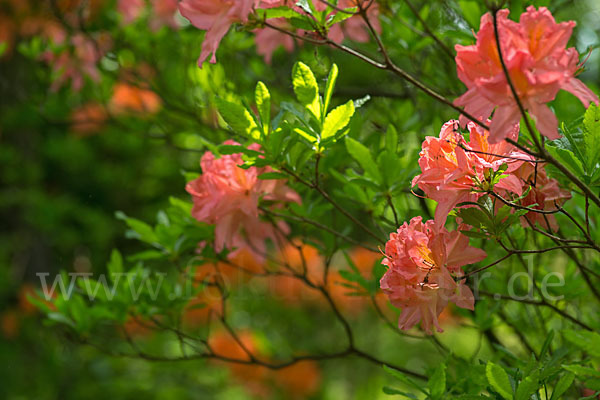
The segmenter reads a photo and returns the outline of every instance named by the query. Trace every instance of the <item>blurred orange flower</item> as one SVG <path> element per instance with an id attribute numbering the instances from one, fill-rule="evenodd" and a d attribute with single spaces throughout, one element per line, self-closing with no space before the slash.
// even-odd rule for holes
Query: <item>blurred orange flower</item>
<path id="1" fill-rule="evenodd" d="M 275 384 L 281 388 L 286 393 L 286 398 L 303 399 L 316 393 L 320 387 L 322 378 L 320 370 L 317 363 L 309 360 L 296 363 L 288 367 L 274 371 L 274 378 Z"/>
<path id="2" fill-rule="evenodd" d="M 90 102 L 74 109 L 71 113 L 71 130 L 79 136 L 88 136 L 96 133 L 101 130 L 108 116 L 105 109 L 100 103 Z"/>
<path id="3" fill-rule="evenodd" d="M 119 115 L 130 113 L 135 113 L 143 115 L 153 114 L 159 111 L 162 105 L 162 101 L 156 93 L 150 90 L 141 88 L 124 82 L 115 84 L 112 99 L 111 97 L 109 108 L 114 114 Z"/>
<path id="4" fill-rule="evenodd" d="M 209 346 L 215 355 L 231 360 L 250 361 L 247 351 L 254 355 L 260 357 L 260 353 L 257 351 L 258 347 L 254 336 L 251 331 L 241 331 L 236 333 L 237 337 L 242 345 L 227 331 L 220 331 L 212 334 L 209 340 Z M 231 373 L 234 378 L 245 387 L 250 392 L 262 398 L 266 397 L 269 393 L 269 389 L 266 382 L 269 372 L 267 368 L 256 364 L 249 364 L 226 361 L 215 361 L 218 363 L 224 363 Z"/>

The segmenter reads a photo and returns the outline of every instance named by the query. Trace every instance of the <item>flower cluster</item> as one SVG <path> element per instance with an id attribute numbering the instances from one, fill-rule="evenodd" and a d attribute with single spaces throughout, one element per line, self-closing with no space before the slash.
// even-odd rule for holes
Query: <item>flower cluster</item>
<path id="1" fill-rule="evenodd" d="M 546 104 L 554 99 L 560 89 L 571 92 L 586 106 L 591 102 L 598 104 L 599 99 L 594 93 L 575 77 L 581 66 L 577 50 L 566 46 L 575 25 L 573 21 L 557 23 L 548 9 L 542 6 L 538 11 L 531 5 L 521 16 L 518 23 L 508 19 L 509 10 L 500 10 L 497 14 L 497 27 L 501 53 L 497 48 L 493 17 L 490 13 L 483 15 L 475 45 L 466 46 L 456 45 L 456 60 L 459 79 L 467 86 L 468 91 L 455 101 L 456 105 L 464 106 L 466 111 L 475 117 L 484 120 L 494 111 L 491 127 L 490 142 L 497 143 L 509 136 L 515 124 L 519 122 L 521 115 L 506 78 L 502 65 L 503 60 L 519 98 L 525 108 L 535 120 L 539 131 L 551 140 L 559 137 L 556 117 Z M 466 118 L 461 116 L 461 122 L 466 123 Z"/>
<path id="2" fill-rule="evenodd" d="M 246 248 L 255 254 L 261 260 L 266 252 L 264 240 L 268 238 L 275 240 L 277 231 L 286 232 L 290 229 L 282 221 L 277 229 L 271 224 L 260 219 L 262 212 L 258 208 L 260 199 L 276 202 L 300 202 L 300 197 L 281 180 L 259 180 L 259 175 L 271 171 L 269 167 L 262 168 L 252 167 L 245 169 L 239 167 L 243 162 L 241 153 L 227 155 L 217 158 L 210 152 L 206 152 L 201 160 L 202 175 L 187 184 L 186 190 L 192 195 L 193 203 L 192 215 L 199 221 L 209 224 L 215 224 L 215 249 L 219 252 L 226 248 L 232 250 Z M 254 144 L 248 148 L 256 151 L 260 149 L 260 145 Z M 240 145 L 229 139 L 224 145 Z"/>
<path id="3" fill-rule="evenodd" d="M 461 266 L 484 259 L 484 251 L 468 247 L 468 238 L 457 232 L 447 232 L 444 226 L 451 211 L 463 203 L 471 203 L 486 195 L 508 199 L 497 203 L 497 207 L 515 200 L 522 206 L 534 209 L 521 217 L 523 227 L 538 225 L 547 230 L 557 231 L 558 225 L 551 212 L 571 197 L 570 191 L 560 188 L 556 180 L 548 177 L 543 164 L 533 158 L 526 149 L 522 150 L 511 144 L 518 141 L 521 114 L 505 73 L 506 69 L 520 102 L 533 118 L 540 132 L 551 140 L 559 137 L 556 117 L 546 104 L 554 99 L 560 89 L 570 91 L 586 106 L 591 102 L 598 103 L 598 97 L 574 76 L 581 67 L 577 50 L 566 47 L 575 22 L 557 23 L 546 8 L 529 7 L 518 23 L 508 19 L 508 10 L 499 10 L 495 18 L 490 13 L 483 15 L 475 46 L 456 46 L 457 74 L 469 90 L 454 102 L 465 107 L 465 111 L 490 125 L 489 131 L 461 115 L 460 121 L 453 120 L 444 124 L 438 137 L 426 137 L 418 160 L 422 172 L 411 182 L 437 203 L 435 219 L 424 224 L 418 218 L 403 226 L 391 236 L 386 246 L 386 258 L 383 263 L 389 267 L 380 285 L 393 304 L 403 308 L 399 323 L 401 329 L 408 329 L 421 320 L 424 329 L 430 333 L 432 325 L 438 326 L 437 317 L 450 300 L 462 307 L 472 308 L 473 298 L 465 284 L 456 282 L 462 275 Z M 460 125 L 468 129 L 468 141 L 460 131 Z M 501 48 L 497 47 L 496 30 Z M 460 262 L 452 259 L 461 254 Z"/>
<path id="4" fill-rule="evenodd" d="M 252 9 L 258 5 L 259 0 L 183 0 L 179 5 L 179 9 L 182 15 L 186 18 L 197 28 L 206 31 L 206 35 L 202 44 L 202 48 L 200 56 L 197 63 L 201 67 L 205 60 L 212 54 L 211 63 L 216 63 L 216 51 L 222 39 L 228 31 L 232 24 L 237 23 L 243 23 L 247 22 Z"/>
<path id="5" fill-rule="evenodd" d="M 206 33 L 198 63 L 199 67 L 212 55 L 210 62 L 215 64 L 216 60 L 215 53 L 222 39 L 234 23 L 246 24 L 250 15 L 254 10 L 260 8 L 265 9 L 290 5 L 294 5 L 288 0 L 183 0 L 179 5 L 180 12 L 186 18 L 197 28 L 206 31 Z M 281 46 L 288 51 L 292 51 L 294 47 L 294 39 L 289 35 L 272 28 L 271 27 L 255 29 L 257 53 L 263 55 L 267 63 L 271 62 L 273 52 Z M 333 25 L 328 33 L 328 38 L 337 43 L 341 43 L 345 37 L 358 42 L 367 42 L 369 38 L 369 28 L 361 16 L 356 15 L 339 24 Z M 372 2 L 367 11 L 367 16 L 371 25 L 376 31 L 381 32 L 378 3 Z M 278 28 L 286 30 L 294 30 L 285 18 L 269 19 L 269 24 Z M 358 6 L 358 0 L 342 0 L 338 2 L 337 8 L 350 8 Z M 322 2 L 316 2 L 315 7 L 317 11 L 324 11 L 328 6 Z M 294 6 L 293 8 L 300 13 L 304 12 L 300 7 Z M 300 35 L 305 33 L 299 29 L 296 33 Z"/>
<path id="6" fill-rule="evenodd" d="M 385 248 L 386 257 L 383 262 L 388 268 L 380 283 L 382 290 L 388 295 L 392 305 L 403 308 L 398 322 L 400 329 L 409 329 L 421 320 L 422 327 L 430 334 L 434 325 L 441 333 L 437 318 L 450 301 L 463 308 L 474 309 L 474 298 L 472 292 L 460 279 L 463 274 L 461 267 L 485 259 L 486 253 L 482 250 L 469 246 L 469 239 L 457 231 L 449 232 L 445 228 L 436 226 L 433 220 L 423 223 L 421 217 L 415 217 L 408 223 L 404 223 L 395 233 L 391 233 Z"/>
<path id="7" fill-rule="evenodd" d="M 467 124 L 470 141 L 466 141 L 459 129 L 459 122 L 453 119 L 444 124 L 438 137 L 427 137 L 423 143 L 419 161 L 422 173 L 413 179 L 413 186 L 417 185 L 429 197 L 438 202 L 435 214 L 435 220 L 439 225 L 443 226 L 450 211 L 462 202 L 475 201 L 490 189 L 501 193 L 510 192 L 520 196 L 523 186 L 520 179 L 513 173 L 521 167 L 525 161 L 532 160 L 531 156 L 517 149 L 506 142 L 495 144 L 489 144 L 489 133 L 472 121 Z M 496 183 L 490 181 L 493 177 L 489 170 L 496 172 L 503 169 L 504 176 Z M 509 135 L 512 139 L 516 139 L 518 135 L 518 125 L 515 125 Z"/>

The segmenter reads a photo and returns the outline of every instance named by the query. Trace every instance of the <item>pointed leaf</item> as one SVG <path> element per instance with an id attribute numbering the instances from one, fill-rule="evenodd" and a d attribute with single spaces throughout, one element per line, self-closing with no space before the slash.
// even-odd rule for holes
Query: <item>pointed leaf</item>
<path id="1" fill-rule="evenodd" d="M 238 134 L 256 139 L 260 139 L 260 132 L 250 112 L 242 105 L 227 101 L 217 97 L 215 100 L 219 113 L 232 130 Z"/>
<path id="2" fill-rule="evenodd" d="M 569 388 L 572 385 L 575 375 L 571 373 L 569 373 L 562 376 L 559 380 L 554 388 L 551 398 L 551 400 L 557 400 L 561 399 L 561 397 Z"/>
<path id="3" fill-rule="evenodd" d="M 329 73 L 326 86 L 324 100 L 324 106 L 323 110 L 325 114 L 328 111 L 330 102 L 338 75 L 338 68 L 336 64 L 333 64 Z"/>
<path id="4" fill-rule="evenodd" d="M 394 126 L 390 124 L 388 127 L 385 137 L 386 151 L 388 151 L 392 153 L 392 154 L 396 154 L 397 150 L 398 142 L 398 134 Z"/>
<path id="5" fill-rule="evenodd" d="M 565 330 L 562 332 L 565 339 L 577 347 L 587 352 L 591 355 L 596 357 L 600 357 L 600 334 L 593 332 L 585 331 Z"/>
<path id="6" fill-rule="evenodd" d="M 271 113 L 271 97 L 268 89 L 263 82 L 259 81 L 256 86 L 255 93 L 255 99 L 257 107 L 263 128 L 265 134 L 268 134 L 270 125 Z"/>
<path id="7" fill-rule="evenodd" d="M 513 400 L 513 392 L 511 384 L 508 376 L 506 372 L 502 367 L 491 362 L 488 362 L 486 366 L 486 376 L 489 383 L 496 392 L 501 395 L 503 399 L 508 400 Z"/>
<path id="8" fill-rule="evenodd" d="M 123 261 L 121 253 L 116 249 L 113 249 L 111 255 L 107 268 L 111 278 L 116 274 L 119 274 L 123 272 Z"/>
<path id="9" fill-rule="evenodd" d="M 321 140 L 324 140 L 330 137 L 335 136 L 335 134 L 346 127 L 349 123 L 355 111 L 353 101 L 348 101 L 348 102 L 335 108 L 328 114 L 326 118 L 323 126 L 323 130 L 321 136 Z"/>
<path id="10" fill-rule="evenodd" d="M 359 164 L 366 173 L 379 182 L 381 181 L 381 177 L 379 171 L 375 162 L 374 161 L 368 148 L 359 142 L 354 139 L 350 137 L 346 137 L 345 142 L 347 151 Z"/>
<path id="11" fill-rule="evenodd" d="M 445 371 L 446 367 L 443 363 L 437 367 L 433 375 L 429 378 L 428 382 L 428 386 L 432 400 L 440 399 L 446 391 L 446 373 Z"/>
<path id="12" fill-rule="evenodd" d="M 584 138 L 587 168 L 590 172 L 594 170 L 600 156 L 600 108 L 592 103 L 585 113 L 583 122 L 584 128 Z"/>
<path id="13" fill-rule="evenodd" d="M 540 387 L 538 379 L 538 373 L 526 377 L 520 382 L 515 395 L 515 400 L 528 400 Z"/>
<path id="14" fill-rule="evenodd" d="M 299 62 L 294 65 L 292 76 L 292 80 L 295 93 L 298 100 L 305 107 L 319 120 L 321 113 L 318 92 L 318 87 L 316 79 L 310 68 L 306 64 Z"/>

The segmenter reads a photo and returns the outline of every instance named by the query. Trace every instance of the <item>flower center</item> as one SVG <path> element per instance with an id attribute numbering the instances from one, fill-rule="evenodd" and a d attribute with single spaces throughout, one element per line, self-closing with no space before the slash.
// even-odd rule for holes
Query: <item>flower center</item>
<path id="1" fill-rule="evenodd" d="M 420 268 L 425 270 L 430 271 L 436 267 L 436 265 L 432 257 L 432 253 L 430 249 L 426 246 L 425 245 L 421 245 L 419 246 L 418 246 L 417 250 L 422 260 L 422 262 L 423 266 L 419 266 Z"/>

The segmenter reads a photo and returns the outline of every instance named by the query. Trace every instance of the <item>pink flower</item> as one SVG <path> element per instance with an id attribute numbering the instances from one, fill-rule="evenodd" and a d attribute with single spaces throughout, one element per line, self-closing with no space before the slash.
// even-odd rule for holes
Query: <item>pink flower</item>
<path id="1" fill-rule="evenodd" d="M 184 0 L 179 3 L 179 9 L 182 15 L 187 19 L 197 28 L 207 32 L 202 45 L 202 50 L 197 64 L 201 67 L 205 60 L 212 54 L 211 63 L 216 63 L 216 58 L 215 53 L 221 41 L 233 23 L 246 23 L 249 15 L 254 7 L 258 4 L 258 0 Z"/>
<path id="2" fill-rule="evenodd" d="M 365 43 L 370 40 L 370 33 L 367 25 L 359 14 L 348 19 L 341 23 L 341 26 L 344 36 L 352 41 Z M 379 33 L 381 33 L 381 25 L 379 19 L 379 6 L 377 2 L 373 1 L 367 11 L 367 16 L 374 29 Z M 359 1 L 360 0 L 342 0 L 338 3 L 338 7 L 343 8 L 349 8 L 356 7 Z M 363 0 L 361 3 L 366 4 L 367 2 Z"/>
<path id="3" fill-rule="evenodd" d="M 467 142 L 459 131 L 459 123 L 455 120 L 450 120 L 442 127 L 439 138 L 427 137 L 423 143 L 419 161 L 422 173 L 413 179 L 412 186 L 417 185 L 430 198 L 438 203 L 435 214 L 436 223 L 443 226 L 449 213 L 457 204 L 467 201 L 475 201 L 490 187 L 485 185 L 488 180 L 486 173 L 491 169 L 497 172 L 505 163 L 508 167 L 504 173 L 508 175 L 502 178 L 494 185 L 494 191 L 506 191 L 522 195 L 522 181 L 512 173 L 531 157 L 525 153 L 519 151 L 510 144 L 503 142 L 493 145 L 488 142 L 488 133 L 472 121 L 467 124 L 471 141 Z M 514 126 L 509 136 L 516 140 L 518 133 L 518 126 Z"/>
<path id="4" fill-rule="evenodd" d="M 521 205 L 532 208 L 545 211 L 554 211 L 566 201 L 572 197 L 570 191 L 560 187 L 557 180 L 548 177 L 543 165 L 538 164 L 537 171 L 537 176 L 533 165 L 528 163 L 522 165 L 516 173 L 523 179 L 524 183 L 523 191 L 531 186 L 530 192 L 521 201 Z M 556 232 L 559 229 L 554 214 L 542 214 L 531 211 L 521 218 L 521 222 L 524 227 L 528 227 L 532 224 L 537 224 L 546 229 Z"/>
<path id="5" fill-rule="evenodd" d="M 260 180 L 258 176 L 271 170 L 267 167 L 263 168 L 251 167 L 245 170 L 237 166 L 243 163 L 241 154 L 225 155 L 217 159 L 212 153 L 206 152 L 201 159 L 202 175 L 187 184 L 186 189 L 192 196 L 194 205 L 192 211 L 192 216 L 202 222 L 215 225 L 215 250 L 219 252 L 226 248 L 232 250 L 246 248 L 251 251 L 260 259 L 264 258 L 265 250 L 264 240 L 268 238 L 275 240 L 277 231 L 271 224 L 261 220 L 261 211 L 257 208 L 261 199 L 280 203 L 291 202 L 301 203 L 297 193 L 285 185 L 285 180 Z M 290 229 L 283 223 L 279 223 L 279 229 L 286 233 Z M 259 145 L 253 144 L 248 149 L 259 150 Z M 224 144 L 239 145 L 235 141 L 229 140 Z"/>
<path id="6" fill-rule="evenodd" d="M 573 48 L 565 48 L 576 23 L 571 21 L 557 24 L 548 9 L 541 7 L 538 11 L 531 5 L 517 23 L 507 19 L 509 10 L 500 10 L 497 15 L 498 28 L 503 58 L 518 95 L 524 107 L 536 121 L 538 130 L 551 140 L 559 137 L 556 117 L 546 104 L 554 99 L 560 89 L 566 90 L 574 94 L 586 107 L 592 102 L 598 104 L 599 98 L 574 76 L 581 66 L 578 52 Z M 521 116 L 504 74 L 497 49 L 492 15 L 488 13 L 482 16 L 476 44 L 469 46 L 456 45 L 456 57 L 458 77 L 469 89 L 454 102 L 476 118 L 486 120 L 495 109 L 491 125 L 490 143 L 497 143 L 509 136 L 513 126 L 520 121 Z M 461 123 L 465 123 L 467 119 L 461 115 Z"/>
<path id="7" fill-rule="evenodd" d="M 294 40 L 291 36 L 271 28 L 268 27 L 254 30 L 257 53 L 261 55 L 265 58 L 266 63 L 271 64 L 272 59 L 272 55 L 276 49 L 282 46 L 286 51 L 291 52 L 294 48 Z M 286 19 L 281 18 L 279 19 L 273 19 L 268 22 L 271 24 L 285 29 L 289 29 Z"/>
<path id="8" fill-rule="evenodd" d="M 381 262 L 389 268 L 380 281 L 380 286 L 393 305 L 403 309 L 398 322 L 399 329 L 408 330 L 421 320 L 423 329 L 431 335 L 433 325 L 442 333 L 437 319 L 450 300 L 461 308 L 474 309 L 474 296 L 464 280 L 457 282 L 455 278 L 463 277 L 462 266 L 478 262 L 487 256 L 483 250 L 469 246 L 469 239 L 457 231 L 449 232 L 444 228 L 438 228 L 432 219 L 424 223 L 421 217 L 415 217 L 408 223 L 404 223 L 395 233 L 391 233 L 385 248 L 386 258 Z"/>
<path id="9" fill-rule="evenodd" d="M 153 13 L 151 17 L 150 24 L 151 29 L 155 31 L 159 29 L 163 26 L 167 26 L 176 29 L 179 27 L 175 18 L 176 13 L 178 8 L 178 0 L 152 0 L 152 11 Z"/>
<path id="10" fill-rule="evenodd" d="M 46 61 L 51 67 L 56 77 L 52 83 L 51 90 L 56 91 L 70 79 L 73 91 L 80 91 L 84 84 L 84 80 L 86 76 L 96 82 L 100 80 L 100 74 L 97 68 L 97 64 L 110 46 L 110 39 L 104 35 L 99 36 L 93 40 L 81 33 L 77 33 L 71 37 L 69 41 L 65 37 L 59 36 L 64 43 L 55 43 L 64 46 L 57 53 L 47 52 L 42 55 L 42 59 Z"/>
<path id="11" fill-rule="evenodd" d="M 159 29 L 163 26 L 168 26 L 174 29 L 178 28 L 178 25 L 175 19 L 175 14 L 178 8 L 178 0 L 151 0 L 152 10 L 150 17 L 149 24 L 151 30 L 155 31 Z M 129 24 L 141 17 L 146 5 L 145 0 L 119 0 L 118 5 L 118 11 L 123 17 L 123 24 Z"/>
<path id="12" fill-rule="evenodd" d="M 254 30 L 257 53 L 264 57 L 266 63 L 271 64 L 272 58 L 272 54 L 282 45 L 286 51 L 291 52 L 294 48 L 294 39 L 289 35 L 272 28 L 267 27 Z M 265 9 L 284 6 L 289 4 L 287 0 L 261 0 L 259 6 L 260 8 Z M 269 24 L 283 29 L 290 30 L 291 26 L 287 22 L 286 18 L 278 18 L 274 19 L 270 19 Z"/>
<path id="13" fill-rule="evenodd" d="M 124 24 L 129 24 L 133 22 L 138 19 L 141 15 L 144 9 L 145 5 L 145 0 L 119 0 L 117 6 L 117 10 L 122 16 Z"/>
<path id="14" fill-rule="evenodd" d="M 329 31 L 328 36 L 331 40 L 337 43 L 341 43 L 346 38 L 356 42 L 367 43 L 370 39 L 370 34 L 368 26 L 360 15 L 355 15 L 340 23 L 333 25 Z M 379 6 L 376 1 L 372 1 L 367 11 L 367 16 L 372 26 L 379 33 L 381 33 L 381 25 L 379 19 Z M 368 1 L 360 0 L 339 0 L 337 7 L 341 9 L 345 9 L 357 7 L 359 3 L 366 4 Z M 316 1 L 315 6 L 317 10 L 322 11 L 326 9 L 327 5 L 321 1 Z M 334 13 L 340 12 L 336 10 Z"/>

